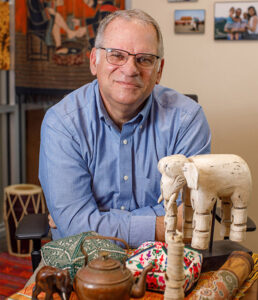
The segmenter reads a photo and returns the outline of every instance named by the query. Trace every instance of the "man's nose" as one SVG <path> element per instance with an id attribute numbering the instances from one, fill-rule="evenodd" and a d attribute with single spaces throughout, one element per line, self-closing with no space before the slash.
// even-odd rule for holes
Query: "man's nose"
<path id="1" fill-rule="evenodd" d="M 129 55 L 128 58 L 127 62 L 122 66 L 124 72 L 129 75 L 134 75 L 139 74 L 139 69 L 137 65 L 135 56 L 131 55 Z"/>

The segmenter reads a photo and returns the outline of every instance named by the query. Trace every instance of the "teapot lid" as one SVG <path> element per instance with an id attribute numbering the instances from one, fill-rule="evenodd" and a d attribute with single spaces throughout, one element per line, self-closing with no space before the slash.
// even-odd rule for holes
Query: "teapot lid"
<path id="1" fill-rule="evenodd" d="M 88 263 L 86 267 L 80 269 L 76 274 L 77 281 L 78 279 L 85 283 L 90 284 L 96 285 L 103 284 L 117 284 L 129 280 L 132 276 L 131 271 L 124 266 L 119 261 L 109 257 L 108 258 L 109 252 L 105 251 L 101 251 L 98 258 L 94 259 Z"/>
<path id="2" fill-rule="evenodd" d="M 93 260 L 88 263 L 88 267 L 93 269 L 100 270 L 104 270 L 108 271 L 113 270 L 117 268 L 120 268 L 121 264 L 120 261 L 113 259 L 109 257 L 109 252 L 105 251 L 101 251 L 99 252 L 99 256 L 98 258 Z"/>

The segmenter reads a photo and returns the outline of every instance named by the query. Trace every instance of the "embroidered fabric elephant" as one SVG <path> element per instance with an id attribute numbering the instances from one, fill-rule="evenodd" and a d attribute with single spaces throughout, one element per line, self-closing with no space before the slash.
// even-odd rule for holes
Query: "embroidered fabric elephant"
<path id="1" fill-rule="evenodd" d="M 231 154 L 216 154 L 198 155 L 187 158 L 183 155 L 179 154 L 162 158 L 159 162 L 158 168 L 162 175 L 161 182 L 161 195 L 159 200 L 175 202 L 183 184 L 184 188 L 182 199 L 184 203 L 184 229 L 184 237 L 188 237 L 192 229 L 192 247 L 199 249 L 204 249 L 208 248 L 211 223 L 211 211 L 216 201 L 221 199 L 222 219 L 222 228 L 221 233 L 224 235 L 229 235 L 229 238 L 234 241 L 243 241 L 246 235 L 247 207 L 251 194 L 252 183 L 251 174 L 248 165 L 241 157 Z M 169 229 L 171 233 L 176 227 L 175 223 L 173 229 Z M 172 209 L 173 216 L 177 212 Z"/>

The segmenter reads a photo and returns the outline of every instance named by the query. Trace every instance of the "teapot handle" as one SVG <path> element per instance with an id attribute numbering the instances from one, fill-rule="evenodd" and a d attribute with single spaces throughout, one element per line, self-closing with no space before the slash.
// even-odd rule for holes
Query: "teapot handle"
<path id="1" fill-rule="evenodd" d="M 108 237 L 99 235 L 97 236 L 86 236 L 83 240 L 80 247 L 81 248 L 81 252 L 84 254 L 85 258 L 85 266 L 87 265 L 88 259 L 88 255 L 83 246 L 85 240 L 96 239 L 108 239 L 117 241 L 121 242 L 126 246 L 127 250 L 128 253 L 129 250 L 129 246 L 125 240 L 115 237 L 109 236 L 111 237 Z"/>

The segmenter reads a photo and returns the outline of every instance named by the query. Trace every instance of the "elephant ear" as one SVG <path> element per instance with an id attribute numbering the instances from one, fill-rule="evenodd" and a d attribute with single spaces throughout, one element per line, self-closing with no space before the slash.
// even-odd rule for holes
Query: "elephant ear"
<path id="1" fill-rule="evenodd" d="M 198 170 L 194 163 L 190 162 L 192 163 L 185 163 L 183 168 L 183 172 L 187 182 L 187 186 L 191 189 L 193 189 L 197 190 L 198 188 Z"/>

